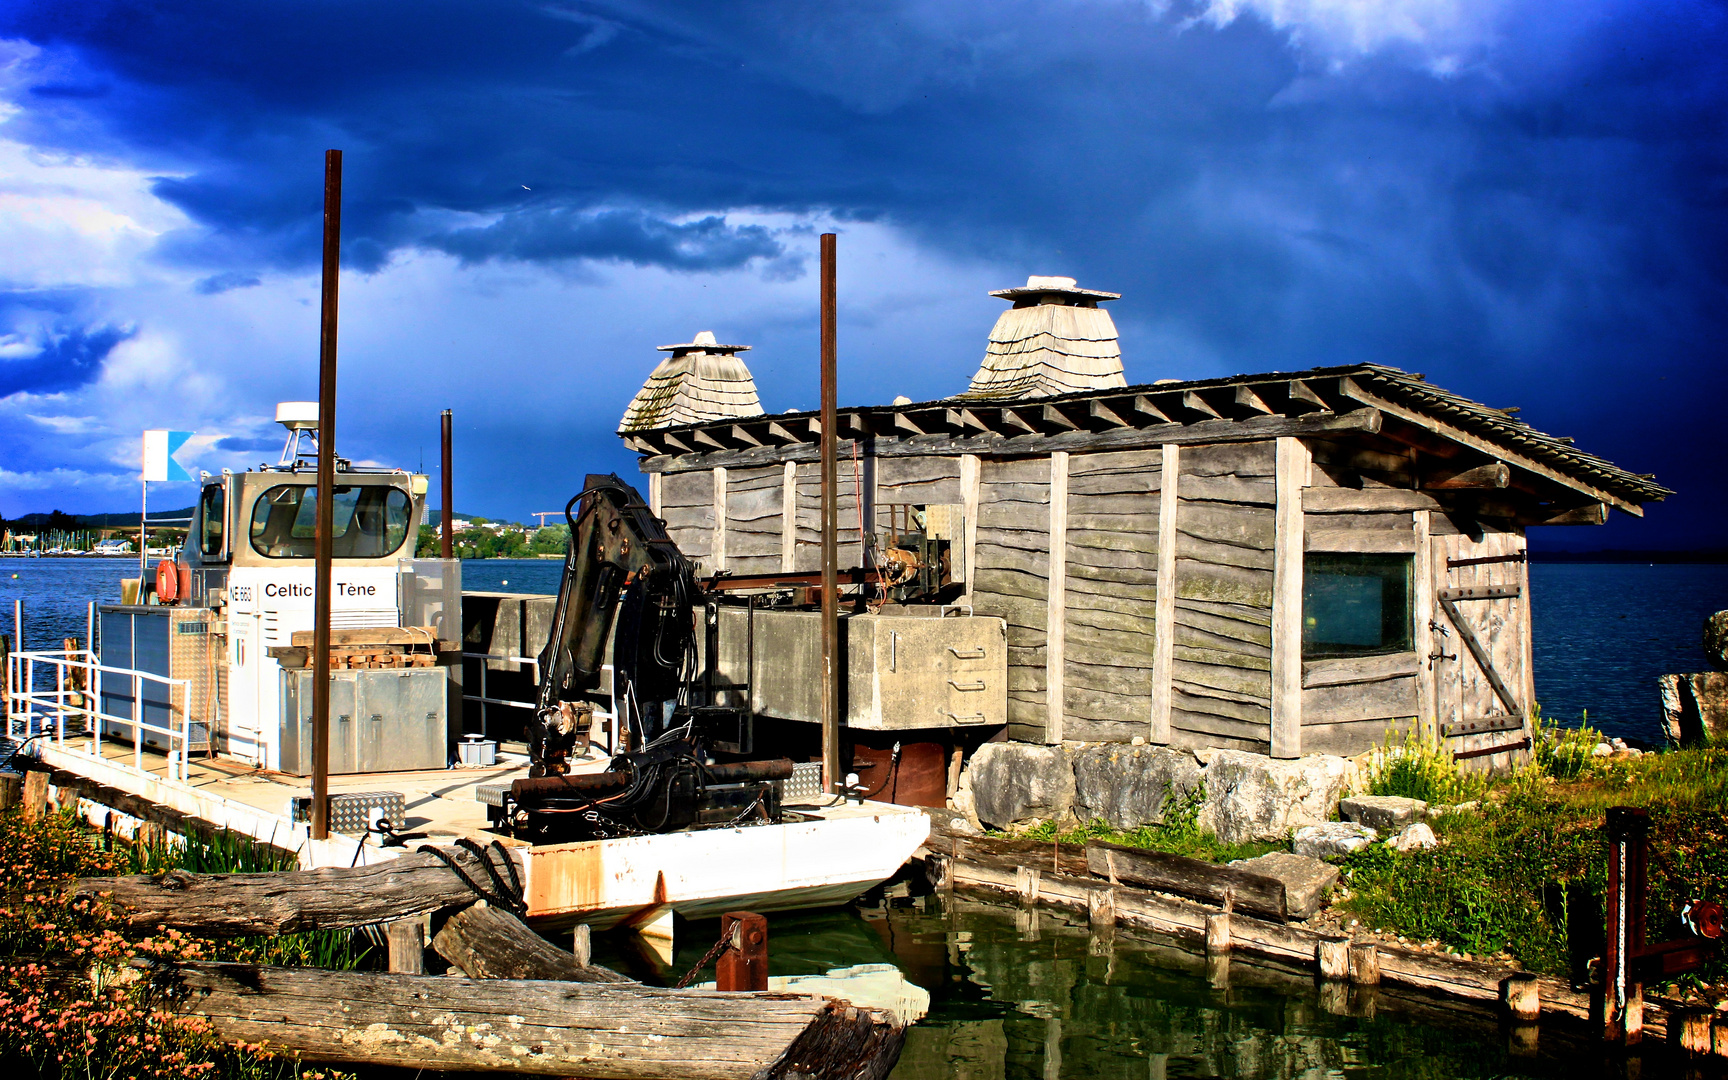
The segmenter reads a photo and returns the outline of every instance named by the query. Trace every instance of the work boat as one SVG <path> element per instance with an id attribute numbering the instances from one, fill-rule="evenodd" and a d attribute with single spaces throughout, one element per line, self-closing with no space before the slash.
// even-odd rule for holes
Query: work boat
<path id="1" fill-rule="evenodd" d="M 183 550 L 122 587 L 122 603 L 94 603 L 99 649 L 14 653 L 8 733 L 79 791 L 87 817 L 126 829 L 141 801 L 299 853 L 302 868 L 381 862 L 425 843 L 501 844 L 517 866 L 529 921 L 543 926 L 620 925 L 667 934 L 673 912 L 696 918 L 738 908 L 767 911 L 842 903 L 895 874 L 928 834 L 928 818 L 913 807 L 822 794 L 814 763 L 744 762 L 748 783 L 721 783 L 741 766 L 713 760 L 704 743 L 695 750 L 699 797 L 672 827 L 659 830 L 619 821 L 585 835 L 521 824 L 556 819 L 558 799 L 513 801 L 511 792 L 534 771 L 570 784 L 619 776 L 617 751 L 653 749 L 681 731 L 668 707 L 648 732 L 640 715 L 614 715 L 608 663 L 582 715 L 602 737 L 561 755 L 554 768 L 463 730 L 464 707 L 535 709 L 535 702 L 488 696 L 483 683 L 465 694 L 463 668 L 537 670 L 538 657 L 465 651 L 460 561 L 414 559 L 414 540 L 425 514 L 427 476 L 402 470 L 358 467 L 337 458 L 333 494 L 329 743 L 330 837 L 310 836 L 317 434 L 315 403 L 283 403 L 276 417 L 289 431 L 280 461 L 250 471 L 205 475 Z"/>

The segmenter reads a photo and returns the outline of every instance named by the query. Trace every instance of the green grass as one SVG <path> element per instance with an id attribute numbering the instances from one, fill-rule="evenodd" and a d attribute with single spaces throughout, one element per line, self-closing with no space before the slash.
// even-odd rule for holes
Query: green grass
<path id="1" fill-rule="evenodd" d="M 1060 830 L 1054 822 L 1045 822 L 1030 830 L 1015 834 L 1016 838 L 1048 842 L 1083 843 L 1089 840 L 1101 840 L 1122 845 L 1170 853 L 1217 863 L 1255 857 L 1276 850 L 1287 850 L 1288 844 L 1279 842 L 1222 843 L 1212 834 L 1199 828 L 1198 816 L 1205 799 L 1205 790 L 1202 784 L 1186 795 L 1172 790 L 1166 798 L 1161 822 L 1126 831 L 1115 829 L 1101 818 Z"/>
<path id="2" fill-rule="evenodd" d="M 1433 806 L 1453 805 L 1478 799 L 1486 792 L 1486 780 L 1478 774 L 1464 772 L 1457 767 L 1449 752 L 1437 743 L 1412 734 L 1401 744 L 1394 744 L 1389 734 L 1386 746 L 1378 752 L 1370 769 L 1368 794 L 1380 796 L 1397 796 L 1421 800 Z"/>

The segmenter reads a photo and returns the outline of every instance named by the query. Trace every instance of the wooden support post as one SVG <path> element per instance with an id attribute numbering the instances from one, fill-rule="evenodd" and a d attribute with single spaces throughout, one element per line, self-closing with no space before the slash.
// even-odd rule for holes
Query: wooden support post
<path id="1" fill-rule="evenodd" d="M 164 846 L 166 842 L 166 829 L 164 825 L 155 821 L 142 821 L 136 826 L 133 836 L 134 843 L 141 848 L 148 850 Z"/>
<path id="2" fill-rule="evenodd" d="M 797 463 L 789 460 L 784 463 L 782 481 L 782 505 L 780 555 L 782 573 L 793 573 L 796 567 L 797 505 Z M 651 474 L 656 478 L 661 474 Z"/>
<path id="3" fill-rule="evenodd" d="M 1501 1003 L 1508 1015 L 1519 1021 L 1533 1021 L 1539 1018 L 1541 1006 L 1539 984 L 1536 975 L 1520 973 L 1508 976 L 1502 980 L 1500 990 Z"/>
<path id="4" fill-rule="evenodd" d="M 977 545 L 977 521 L 981 490 L 981 469 L 979 455 L 965 454 L 960 457 L 960 483 L 963 512 L 963 569 L 968 593 L 974 592 L 976 579 L 975 564 Z"/>
<path id="5" fill-rule="evenodd" d="M 1222 951 L 1209 951 L 1205 958 L 1207 982 L 1213 989 L 1222 990 L 1228 989 L 1232 956 L 1228 950 Z"/>
<path id="6" fill-rule="evenodd" d="M 586 924 L 578 924 L 573 932 L 572 953 L 580 965 L 587 966 L 592 965 L 592 941 L 591 928 Z"/>
<path id="7" fill-rule="evenodd" d="M 396 920 L 386 925 L 386 933 L 388 948 L 388 971 L 395 973 L 421 975 L 425 974 L 426 929 L 424 920 L 420 918 Z"/>
<path id="8" fill-rule="evenodd" d="M 1066 565 L 1067 502 L 1069 454 L 1058 451 L 1050 455 L 1048 566 L 1049 570 L 1046 625 L 1046 679 L 1047 695 L 1046 744 L 1058 745 L 1064 740 L 1065 712 Z"/>
<path id="9" fill-rule="evenodd" d="M 712 469 L 712 486 L 714 521 L 711 537 L 710 572 L 717 573 L 727 569 L 727 530 L 728 471 L 723 466 Z"/>
<path id="10" fill-rule="evenodd" d="M 1272 628 L 1272 695 L 1270 753 L 1275 758 L 1300 758 L 1302 750 L 1302 614 L 1304 531 L 1302 492 L 1307 485 L 1311 456 L 1306 444 L 1294 437 L 1281 437 L 1276 440 L 1274 563 Z"/>
<path id="11" fill-rule="evenodd" d="M 1025 905 L 1031 905 L 1037 902 L 1040 889 L 1040 872 L 1037 868 L 1022 866 L 1017 869 L 1016 879 L 1018 892 L 1021 903 Z"/>
<path id="12" fill-rule="evenodd" d="M 22 785 L 23 791 L 22 815 L 27 823 L 35 823 L 47 813 L 48 801 L 49 773 L 42 769 L 33 769 L 25 774 Z"/>
<path id="13" fill-rule="evenodd" d="M 1712 1049 L 1712 1022 L 1715 1016 L 1714 1010 L 1703 1008 L 1681 1008 L 1673 1011 L 1669 1018 L 1669 1040 L 1676 1048 L 1689 1055 L 1709 1055 Z"/>
<path id="14" fill-rule="evenodd" d="M 1515 1022 L 1507 1028 L 1507 1052 L 1509 1056 L 1520 1058 L 1533 1058 L 1538 1055 L 1540 1040 L 1540 1025 L 1528 1022 Z"/>
<path id="15" fill-rule="evenodd" d="M 1114 935 L 1116 919 L 1115 889 L 1108 888 L 1092 889 L 1088 894 L 1088 911 L 1089 927 L 1094 934 Z"/>
<path id="16" fill-rule="evenodd" d="M 825 789 L 831 795 L 842 791 L 845 773 L 841 766 L 841 699 L 844 685 L 838 665 L 837 498 L 836 326 L 837 320 L 836 264 L 837 234 L 820 235 L 820 349 L 821 603 L 821 716 L 823 776 Z"/>
<path id="17" fill-rule="evenodd" d="M 1360 986 L 1374 986 L 1380 983 L 1380 967 L 1376 944 L 1369 942 L 1352 942 L 1349 946 L 1349 969 L 1351 981 Z"/>
<path id="18" fill-rule="evenodd" d="M 0 773 L 0 811 L 6 810 L 19 803 L 23 784 L 23 777 L 15 773 Z"/>
<path id="19" fill-rule="evenodd" d="M 1349 988 L 1347 983 L 1340 981 L 1323 981 L 1318 988 L 1317 995 L 1320 1008 L 1329 1015 L 1342 1016 L 1348 1014 Z"/>
<path id="20" fill-rule="evenodd" d="M 1728 1058 L 1728 1016 L 1720 1015 L 1712 1022 L 1712 1053 L 1716 1056 L 1722 1058 Z"/>
<path id="21" fill-rule="evenodd" d="M 1175 625 L 1177 520 L 1179 501 L 1179 470 L 1181 447 L 1175 444 L 1168 444 L 1161 447 L 1159 515 L 1151 707 L 1148 742 L 1155 745 L 1167 745 L 1171 738 L 1171 725 L 1174 629 Z"/>
<path id="22" fill-rule="evenodd" d="M 1350 976 L 1350 942 L 1348 938 L 1323 938 L 1316 943 L 1317 961 L 1320 977 L 1325 980 L 1347 980 Z"/>
<path id="23" fill-rule="evenodd" d="M 1208 953 L 1227 952 L 1231 949 L 1230 915 L 1219 913 L 1206 916 L 1205 927 L 1205 946 Z"/>
<path id="24" fill-rule="evenodd" d="M 1412 597 L 1413 643 L 1417 656 L 1416 698 L 1417 702 L 1416 729 L 1423 738 L 1436 742 L 1439 738 L 1439 721 L 1437 709 L 1436 674 L 1429 658 L 1433 651 L 1433 625 L 1435 617 L 1433 591 L 1434 580 L 1431 537 L 1432 511 L 1418 510 L 1412 512 L 1413 521 L 1414 551 L 1412 566 Z"/>
<path id="25" fill-rule="evenodd" d="M 332 598 L 333 508 L 336 449 L 337 353 L 342 152 L 333 149 L 326 152 L 320 349 L 318 453 L 314 533 L 315 540 L 312 729 L 312 801 L 310 835 L 314 841 L 329 838 L 329 759 L 330 631 Z"/>
<path id="26" fill-rule="evenodd" d="M 722 916 L 722 937 L 729 937 L 730 947 L 723 952 L 716 963 L 716 985 L 718 990 L 733 992 L 758 992 L 768 990 L 768 930 L 766 917 L 751 912 L 729 912 Z"/>

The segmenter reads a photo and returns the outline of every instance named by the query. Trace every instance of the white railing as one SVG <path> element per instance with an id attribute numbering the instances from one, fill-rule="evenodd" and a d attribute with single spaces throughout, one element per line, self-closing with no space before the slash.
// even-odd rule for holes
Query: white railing
<path id="1" fill-rule="evenodd" d="M 480 703 L 481 735 L 488 735 L 488 706 L 495 705 L 534 711 L 538 708 L 537 702 L 492 697 L 488 695 L 487 679 L 488 661 L 492 661 L 533 665 L 534 671 L 534 682 L 538 685 L 540 678 L 538 658 L 471 652 L 462 652 L 463 660 L 479 660 L 480 685 L 478 694 L 463 693 L 463 701 L 474 701 Z M 605 730 L 610 733 L 613 716 L 611 712 L 596 710 L 594 715 L 605 722 Z M 612 665 L 602 666 L 602 672 L 611 671 Z"/>
<path id="2" fill-rule="evenodd" d="M 15 741 L 45 737 L 64 749 L 101 758 L 100 742 L 105 725 L 131 729 L 134 754 L 133 767 L 142 774 L 145 734 L 159 735 L 167 747 L 167 779 L 182 782 L 186 779 L 189 718 L 186 705 L 190 680 L 170 678 L 137 669 L 103 665 L 92 650 L 79 649 L 56 651 L 21 651 L 8 655 L 6 736 Z M 104 677 L 115 677 L 130 682 L 131 716 L 107 713 L 101 708 Z M 165 705 L 171 718 L 165 726 L 145 720 L 144 683 L 161 684 L 168 688 Z M 88 750 L 80 750 L 75 741 L 88 738 Z M 117 696 L 110 681 L 107 695 Z M 178 687 L 180 704 L 174 703 Z"/>

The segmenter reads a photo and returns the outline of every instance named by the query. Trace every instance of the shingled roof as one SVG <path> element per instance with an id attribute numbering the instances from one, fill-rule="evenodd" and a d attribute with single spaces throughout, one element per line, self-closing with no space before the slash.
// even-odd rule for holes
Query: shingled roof
<path id="1" fill-rule="evenodd" d="M 983 362 L 962 398 L 985 400 L 1023 399 L 1126 385 L 1116 329 L 1110 315 L 1096 304 L 1119 298 L 1119 294 L 1079 288 L 1072 277 L 1030 276 L 1025 287 L 994 291 L 990 295 L 1013 301 L 1014 306 L 1001 314 L 990 334 Z"/>
<path id="2" fill-rule="evenodd" d="M 701 331 L 691 342 L 657 347 L 659 351 L 672 353 L 659 363 L 627 407 L 617 431 L 623 434 L 720 419 L 762 415 L 762 409 L 753 377 L 736 353 L 749 350 L 750 346 L 719 344 L 711 331 Z"/>

